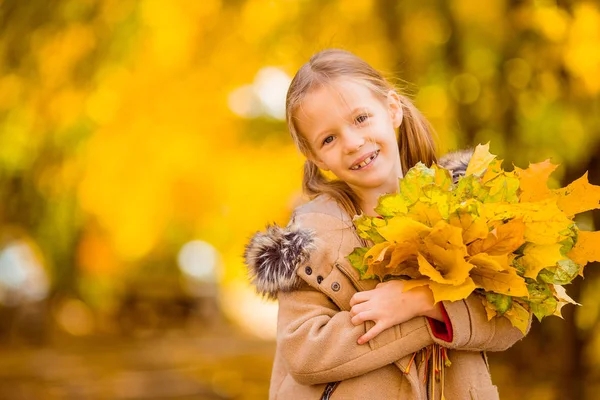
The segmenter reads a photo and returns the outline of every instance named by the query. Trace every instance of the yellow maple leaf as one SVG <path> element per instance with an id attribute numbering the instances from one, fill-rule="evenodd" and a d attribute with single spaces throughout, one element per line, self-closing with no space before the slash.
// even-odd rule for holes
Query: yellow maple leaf
<path id="1" fill-rule="evenodd" d="M 519 260 L 522 266 L 524 266 L 526 270 L 524 276 L 529 278 L 536 279 L 538 274 L 542 269 L 555 266 L 560 260 L 564 260 L 565 258 L 560 252 L 561 244 L 557 243 L 546 245 L 540 245 L 532 243 L 528 243 L 523 250 L 523 256 Z"/>
<path id="2" fill-rule="evenodd" d="M 450 215 L 449 224 L 462 229 L 462 235 L 464 244 L 469 244 L 477 239 L 485 239 L 489 232 L 488 226 L 483 218 L 475 216 L 467 212 L 461 211 L 460 210 Z"/>
<path id="3" fill-rule="evenodd" d="M 556 243 L 566 238 L 565 232 L 567 232 L 573 223 L 559 208 L 555 199 L 550 199 L 545 201 L 536 203 L 527 203 L 534 207 L 522 214 L 526 224 L 525 235 L 525 239 L 529 242 L 540 244 L 549 244 Z"/>
<path id="4" fill-rule="evenodd" d="M 384 258 L 387 252 L 392 246 L 392 244 L 388 242 L 384 242 L 382 243 L 376 244 L 368 250 L 364 257 L 364 258 L 368 263 L 377 262 L 381 262 Z"/>
<path id="5" fill-rule="evenodd" d="M 434 163 L 431 167 L 435 172 L 433 184 L 437 187 L 444 191 L 448 190 L 452 183 L 452 178 L 449 170 L 439 166 Z"/>
<path id="6" fill-rule="evenodd" d="M 428 226 L 432 227 L 444 218 L 437 203 L 432 203 L 420 201 L 411 206 L 406 217 L 410 217 L 415 220 Z M 446 209 L 447 207 L 447 201 L 446 203 Z"/>
<path id="7" fill-rule="evenodd" d="M 364 254 L 364 260 L 368 268 L 364 271 L 365 276 L 376 276 L 381 280 L 387 275 L 399 276 L 400 275 L 406 275 L 412 277 L 420 277 L 421 275 L 418 271 L 418 266 L 416 260 L 417 249 L 416 244 L 407 242 L 397 244 L 388 242 L 384 242 L 375 245 Z"/>
<path id="8" fill-rule="evenodd" d="M 418 269 L 418 265 L 414 262 L 405 262 L 400 264 L 394 265 L 388 262 L 378 263 L 374 263 L 369 265 L 365 273 L 365 276 L 371 276 L 375 275 L 378 279 L 383 280 L 387 276 L 402 276 L 402 275 L 417 279 L 422 277 Z"/>
<path id="9" fill-rule="evenodd" d="M 573 223 L 558 207 L 555 198 L 532 203 L 522 203 L 512 204 L 490 203 L 484 204 L 481 208 L 482 215 L 488 220 L 488 225 L 493 225 L 493 221 L 499 221 L 514 218 L 522 219 L 525 224 L 525 229 L 524 236 L 526 241 L 538 244 L 549 244 L 556 243 L 566 238 L 565 232 L 567 232 Z"/>
<path id="10" fill-rule="evenodd" d="M 412 258 L 417 255 L 418 251 L 416 244 L 413 242 L 403 242 L 392 245 L 391 258 L 389 265 L 392 268 Z"/>
<path id="11" fill-rule="evenodd" d="M 572 216 L 579 213 L 594 209 L 600 208 L 600 186 L 590 184 L 588 180 L 588 173 L 586 172 L 583 176 L 571 183 L 566 187 L 554 191 L 558 196 L 557 203 L 558 207 L 568 216 Z"/>
<path id="12" fill-rule="evenodd" d="M 465 176 L 476 175 L 474 176 L 479 176 L 484 173 L 490 164 L 496 157 L 489 152 L 489 142 L 484 145 L 478 145 L 475 150 L 470 160 L 466 170 Z"/>
<path id="13" fill-rule="evenodd" d="M 500 202 L 517 203 L 518 199 L 516 194 L 519 187 L 519 182 L 514 173 L 515 172 L 505 172 L 500 174 L 485 185 L 489 190 L 488 194 L 482 199 L 485 203 L 494 202 Z"/>
<path id="14" fill-rule="evenodd" d="M 434 297 L 434 302 L 437 303 L 441 301 L 456 301 L 465 299 L 476 289 L 476 285 L 471 278 L 467 278 L 461 285 L 452 285 L 435 282 L 429 279 L 419 279 L 409 280 L 404 282 L 404 291 L 407 291 L 416 287 L 424 286 L 428 286 L 432 292 Z"/>
<path id="15" fill-rule="evenodd" d="M 552 314 L 563 319 L 565 318 L 562 316 L 562 308 L 569 303 L 565 301 L 557 301 L 555 312 Z"/>
<path id="16" fill-rule="evenodd" d="M 489 164 L 483 175 L 481 179 L 481 182 L 485 184 L 497 177 L 497 176 L 503 172 L 503 170 L 501 166 L 503 161 L 504 160 L 493 159 Z"/>
<path id="17" fill-rule="evenodd" d="M 538 244 L 550 244 L 559 242 L 567 237 L 565 234 L 574 223 L 556 206 L 556 199 L 548 199 L 534 203 L 502 204 L 484 204 L 481 208 L 482 213 L 488 221 L 501 220 L 506 220 L 512 218 L 517 218 L 522 219 L 525 224 L 525 231 L 524 236 L 526 241 Z M 488 226 L 492 223 L 488 222 Z"/>
<path id="18" fill-rule="evenodd" d="M 520 189 L 521 193 L 519 198 L 521 202 L 536 202 L 553 196 L 552 192 L 547 186 L 547 182 L 550 176 L 559 165 L 552 164 L 549 159 L 544 161 L 539 163 L 530 163 L 528 169 L 522 169 L 515 166 L 514 170 L 519 178 L 520 184 Z"/>
<path id="19" fill-rule="evenodd" d="M 421 237 L 431 231 L 430 227 L 409 217 L 403 216 L 395 216 L 387 221 L 387 225 L 379 228 L 378 229 L 379 234 L 383 236 L 388 242 L 395 242 L 420 241 Z"/>
<path id="20" fill-rule="evenodd" d="M 583 268 L 588 262 L 600 261 L 600 231 L 582 231 L 578 231 L 577 241 L 572 249 L 566 254 L 570 259 L 581 266 L 579 274 L 583 277 Z"/>
<path id="21" fill-rule="evenodd" d="M 563 306 L 570 304 L 581 306 L 581 304 L 573 300 L 566 292 L 563 286 L 554 284 L 552 288 L 554 295 L 557 300 L 557 306 L 555 311 L 553 315 L 563 318 L 561 311 Z"/>
<path id="22" fill-rule="evenodd" d="M 419 264 L 419 271 L 423 274 L 429 276 L 432 280 L 442 283 L 458 285 L 462 283 L 468 277 L 469 271 L 473 266 L 464 260 L 467 254 L 466 247 L 462 240 L 462 231 L 460 228 L 450 225 L 444 221 L 440 221 L 423 240 L 421 248 L 425 254 L 419 254 L 418 260 Z"/>
<path id="23" fill-rule="evenodd" d="M 445 249 L 451 249 L 458 248 L 463 256 L 467 256 L 466 247 L 463 241 L 461 228 L 449 224 L 445 221 L 439 221 L 432 229 L 427 236 L 425 236 L 423 241 L 425 245 L 434 245 L 439 246 Z"/>
<path id="24" fill-rule="evenodd" d="M 469 272 L 473 267 L 473 265 L 465 261 L 464 257 L 456 250 L 446 250 L 439 247 L 429 250 L 434 253 L 431 257 L 434 261 L 435 266 L 431 263 L 420 253 L 417 257 L 420 273 L 427 276 L 433 281 L 440 283 L 452 285 L 460 285 L 468 278 Z"/>
<path id="25" fill-rule="evenodd" d="M 418 265 L 416 261 L 416 256 L 414 261 L 406 262 L 390 268 L 386 268 L 380 271 L 382 276 L 390 275 L 398 277 L 399 276 L 406 276 L 414 279 L 418 279 L 424 276 L 419 272 Z"/>
<path id="26" fill-rule="evenodd" d="M 524 279 L 518 275 L 514 269 L 511 269 L 507 271 L 497 271 L 487 268 L 477 267 L 470 270 L 470 275 L 477 287 L 483 289 L 488 292 L 493 292 L 510 296 L 519 297 L 524 297 L 528 296 L 527 286 Z"/>
<path id="27" fill-rule="evenodd" d="M 520 330 L 524 334 L 526 334 L 528 325 L 529 323 L 530 315 L 529 311 L 517 302 L 513 302 L 513 304 L 511 308 L 503 314 L 505 316 L 511 321 L 512 325 Z"/>
<path id="28" fill-rule="evenodd" d="M 496 309 L 493 304 L 488 302 L 485 296 L 481 296 L 481 299 L 484 306 L 485 312 L 486 310 L 487 320 L 489 321 L 494 317 L 498 315 Z"/>
<path id="29" fill-rule="evenodd" d="M 552 286 L 555 297 L 560 301 L 563 301 L 567 303 L 581 306 L 581 304 L 572 299 L 566 292 L 565 288 L 561 285 L 554 284 Z"/>
<path id="30" fill-rule="evenodd" d="M 524 235 L 525 229 L 525 225 L 521 219 L 513 219 L 505 224 L 500 225 L 487 235 L 486 239 L 479 239 L 475 241 L 468 246 L 468 251 L 470 255 L 474 255 L 483 252 L 493 255 L 500 255 L 514 252 L 516 250 L 525 242 Z"/>
<path id="31" fill-rule="evenodd" d="M 371 276 L 376 275 L 379 279 L 383 278 L 385 274 L 381 274 L 381 270 L 388 264 L 391 257 L 391 252 L 392 244 L 388 242 L 384 242 L 375 245 L 365 254 L 364 259 L 367 265 L 367 269 L 365 273 L 366 276 Z"/>
<path id="32" fill-rule="evenodd" d="M 475 255 L 468 258 L 468 262 L 478 267 L 487 269 L 495 271 L 507 271 L 511 268 L 509 263 L 508 254 L 501 255 L 495 256 L 491 256 L 486 253 L 479 253 Z"/>

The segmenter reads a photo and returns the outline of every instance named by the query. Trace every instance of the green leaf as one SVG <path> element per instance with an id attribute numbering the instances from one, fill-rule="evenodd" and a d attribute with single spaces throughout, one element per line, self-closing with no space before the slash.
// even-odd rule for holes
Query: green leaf
<path id="1" fill-rule="evenodd" d="M 452 204 L 456 206 L 462 205 L 465 201 L 472 200 L 480 201 L 478 194 L 481 194 L 483 189 L 483 194 L 487 194 L 488 192 L 483 186 L 479 179 L 475 176 L 471 175 L 472 176 L 460 177 L 456 186 L 452 192 Z"/>
<path id="2" fill-rule="evenodd" d="M 554 284 L 562 285 L 566 284 L 571 283 L 574 278 L 578 275 L 580 269 L 580 265 L 576 263 L 569 259 L 558 261 L 556 267 L 548 268 L 544 269 L 539 273 L 538 278 L 547 283 Z"/>
<path id="3" fill-rule="evenodd" d="M 386 217 L 392 217 L 401 214 L 405 214 L 407 211 L 408 202 L 402 195 L 398 194 L 385 194 L 387 195 L 380 196 L 378 200 L 378 204 L 374 211 L 380 215 Z"/>
<path id="4" fill-rule="evenodd" d="M 528 280 L 527 286 L 529 294 L 529 298 L 523 300 L 530 306 L 531 310 L 540 322 L 545 316 L 553 315 L 556 309 L 557 302 L 548 284 L 544 282 L 539 282 Z"/>
<path id="5" fill-rule="evenodd" d="M 406 200 L 408 205 L 415 204 L 422 195 L 422 188 L 427 185 L 435 184 L 436 177 L 434 169 L 426 167 L 423 163 L 419 162 L 407 172 L 404 178 L 400 179 L 400 193 Z"/>
<path id="6" fill-rule="evenodd" d="M 376 217 L 372 217 L 362 214 L 354 218 L 353 222 L 356 228 L 356 231 L 359 236 L 364 239 L 373 241 L 376 244 L 384 242 L 386 240 L 378 233 L 377 228 L 386 224 L 385 220 Z"/>
<path id="7" fill-rule="evenodd" d="M 479 199 L 485 203 L 496 203 L 501 202 L 514 203 L 518 203 L 519 199 L 518 198 L 517 192 L 519 188 L 519 179 L 513 175 L 515 173 L 501 173 L 485 185 L 489 190 L 487 194 L 482 198 Z"/>
<path id="8" fill-rule="evenodd" d="M 570 236 L 563 240 L 559 242 L 561 244 L 560 253 L 565 256 L 566 256 L 568 252 L 572 249 L 575 244 L 577 236 L 575 232 L 574 235 Z"/>
<path id="9" fill-rule="evenodd" d="M 549 316 L 554 314 L 556 310 L 558 302 L 554 297 L 550 297 L 539 303 L 530 303 L 531 310 L 536 317 L 541 322 L 544 317 Z"/>
<path id="10" fill-rule="evenodd" d="M 525 273 L 527 269 L 526 268 L 522 263 L 522 261 L 521 261 L 523 257 L 517 257 L 512 261 L 512 265 L 517 271 L 517 272 L 520 276 L 524 276 Z"/>
<path id="11" fill-rule="evenodd" d="M 365 258 L 365 254 L 368 252 L 369 248 L 363 247 L 357 247 L 346 257 L 352 266 L 358 270 L 360 275 L 360 279 L 374 279 L 376 276 L 366 276 L 364 275 L 367 270 L 367 266 Z"/>
<path id="12" fill-rule="evenodd" d="M 487 302 L 492 304 L 499 315 L 503 314 L 511 308 L 513 303 L 511 296 L 500 294 L 487 292 L 485 293 Z"/>

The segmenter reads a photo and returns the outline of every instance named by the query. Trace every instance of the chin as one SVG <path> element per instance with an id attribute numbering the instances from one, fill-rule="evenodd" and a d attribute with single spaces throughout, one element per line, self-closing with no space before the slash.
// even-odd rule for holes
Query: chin
<path id="1" fill-rule="evenodd" d="M 354 185 L 366 189 L 376 189 L 381 188 L 382 190 L 385 188 L 390 187 L 390 182 L 386 179 L 371 179 L 373 180 L 363 181 L 356 184 Z M 388 192 L 387 190 L 386 193 Z"/>

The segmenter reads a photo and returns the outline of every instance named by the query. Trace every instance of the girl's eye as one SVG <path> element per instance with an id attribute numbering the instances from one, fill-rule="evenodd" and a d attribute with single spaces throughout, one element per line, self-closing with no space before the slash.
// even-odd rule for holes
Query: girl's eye
<path id="1" fill-rule="evenodd" d="M 329 135 L 331 136 L 326 137 L 323 142 L 323 144 L 328 144 L 332 142 L 333 140 L 333 136 Z"/>
<path id="2" fill-rule="evenodd" d="M 362 124 L 363 123 L 368 119 L 368 115 L 366 114 L 361 114 L 355 119 L 358 124 Z"/>

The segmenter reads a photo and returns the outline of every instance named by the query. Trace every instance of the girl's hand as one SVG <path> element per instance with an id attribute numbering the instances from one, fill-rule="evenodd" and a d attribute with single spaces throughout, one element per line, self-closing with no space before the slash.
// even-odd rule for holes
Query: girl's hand
<path id="1" fill-rule="evenodd" d="M 409 320 L 418 316 L 424 316 L 443 321 L 442 313 L 439 305 L 434 305 L 433 294 L 427 286 L 418 287 L 403 293 L 404 283 L 400 280 L 393 280 L 378 284 L 375 289 L 354 294 L 350 302 L 351 308 L 351 322 L 355 325 L 359 325 L 368 320 L 374 321 L 375 325 L 357 340 L 360 345 L 374 338 L 380 333 L 386 329 Z"/>

